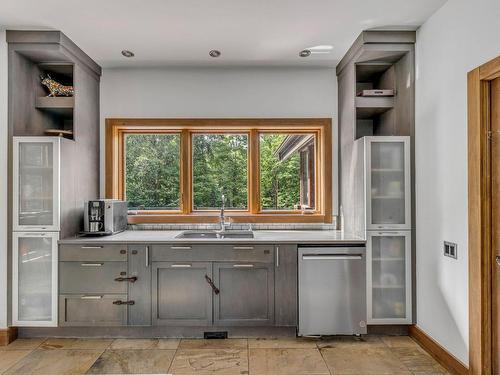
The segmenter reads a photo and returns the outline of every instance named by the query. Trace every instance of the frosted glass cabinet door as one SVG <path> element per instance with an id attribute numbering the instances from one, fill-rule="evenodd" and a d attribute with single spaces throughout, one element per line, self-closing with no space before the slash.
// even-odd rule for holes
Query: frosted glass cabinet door
<path id="1" fill-rule="evenodd" d="M 14 230 L 20 230 L 55 231 L 59 230 L 59 214 L 58 210 L 59 186 L 59 140 L 51 137 L 14 137 Z"/>
<path id="2" fill-rule="evenodd" d="M 368 229 L 410 229 L 410 175 L 409 152 L 409 143 L 407 137 L 385 137 L 380 140 L 374 140 L 370 138 L 367 151 L 368 160 L 367 164 L 368 198 Z"/>
<path id="3" fill-rule="evenodd" d="M 57 249 L 58 233 L 48 233 L 28 232 L 24 233 L 14 232 L 13 237 L 13 325 L 18 326 L 57 326 Z"/>
<path id="4" fill-rule="evenodd" d="M 368 232 L 367 237 L 367 280 L 368 322 L 372 324 L 398 324 L 411 323 L 411 268 L 410 245 L 411 231 L 405 232 Z"/>

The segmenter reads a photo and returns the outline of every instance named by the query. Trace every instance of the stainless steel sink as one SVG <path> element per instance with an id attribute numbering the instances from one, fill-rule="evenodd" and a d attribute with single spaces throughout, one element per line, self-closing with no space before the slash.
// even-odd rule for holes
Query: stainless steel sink
<path id="1" fill-rule="evenodd" d="M 175 237 L 178 238 L 183 238 L 190 239 L 188 238 L 197 239 L 208 239 L 221 238 L 219 239 L 228 238 L 254 238 L 253 231 L 238 231 L 234 230 L 218 231 L 205 231 L 187 230 L 189 231 L 184 231 Z"/>
<path id="2" fill-rule="evenodd" d="M 208 238 L 206 239 L 213 238 L 218 238 L 217 233 L 214 231 L 200 231 L 190 230 L 188 231 L 184 231 L 175 237 L 178 238 L 188 238 L 199 239 Z"/>
<path id="3" fill-rule="evenodd" d="M 222 238 L 254 238 L 254 234 L 253 231 L 240 231 L 232 230 L 228 230 L 223 232 L 219 232 L 219 236 Z"/>

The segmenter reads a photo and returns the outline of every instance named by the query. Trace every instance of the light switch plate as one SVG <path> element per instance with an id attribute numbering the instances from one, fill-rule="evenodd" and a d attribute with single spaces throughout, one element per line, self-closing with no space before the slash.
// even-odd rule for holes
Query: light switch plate
<path id="1" fill-rule="evenodd" d="M 444 255 L 452 258 L 457 259 L 457 251 L 458 245 L 455 243 L 444 241 L 444 248 L 443 246 L 444 251 Z"/>

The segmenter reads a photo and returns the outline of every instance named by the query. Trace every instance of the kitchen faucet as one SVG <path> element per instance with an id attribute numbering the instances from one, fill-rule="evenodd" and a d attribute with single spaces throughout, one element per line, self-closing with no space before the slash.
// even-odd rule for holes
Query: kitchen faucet
<path id="1" fill-rule="evenodd" d="M 226 226 L 230 225 L 230 221 L 226 222 L 225 213 L 225 196 L 226 195 L 222 194 L 221 199 L 222 202 L 220 212 L 220 232 L 224 232 L 226 230 Z"/>

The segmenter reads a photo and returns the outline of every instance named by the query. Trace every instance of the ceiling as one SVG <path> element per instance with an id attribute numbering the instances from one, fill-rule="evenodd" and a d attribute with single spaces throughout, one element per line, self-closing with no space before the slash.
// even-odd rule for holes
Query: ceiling
<path id="1" fill-rule="evenodd" d="M 391 29 L 398 28 L 415 29 L 434 13 L 447 0 L 226 0 L 4 0 L 0 1 L 0 27 L 15 29 L 60 29 L 103 67 L 204 65 L 213 66 L 251 66 L 255 65 L 276 66 L 335 66 L 361 31 L 374 28 Z M 327 54 L 314 54 L 306 58 L 298 57 L 299 51 L 316 45 L 332 45 L 333 49 Z M 135 52 L 135 57 L 127 59 L 120 54 L 124 48 Z M 209 57 L 208 52 L 212 49 L 220 50 L 223 54 L 217 59 Z"/>

